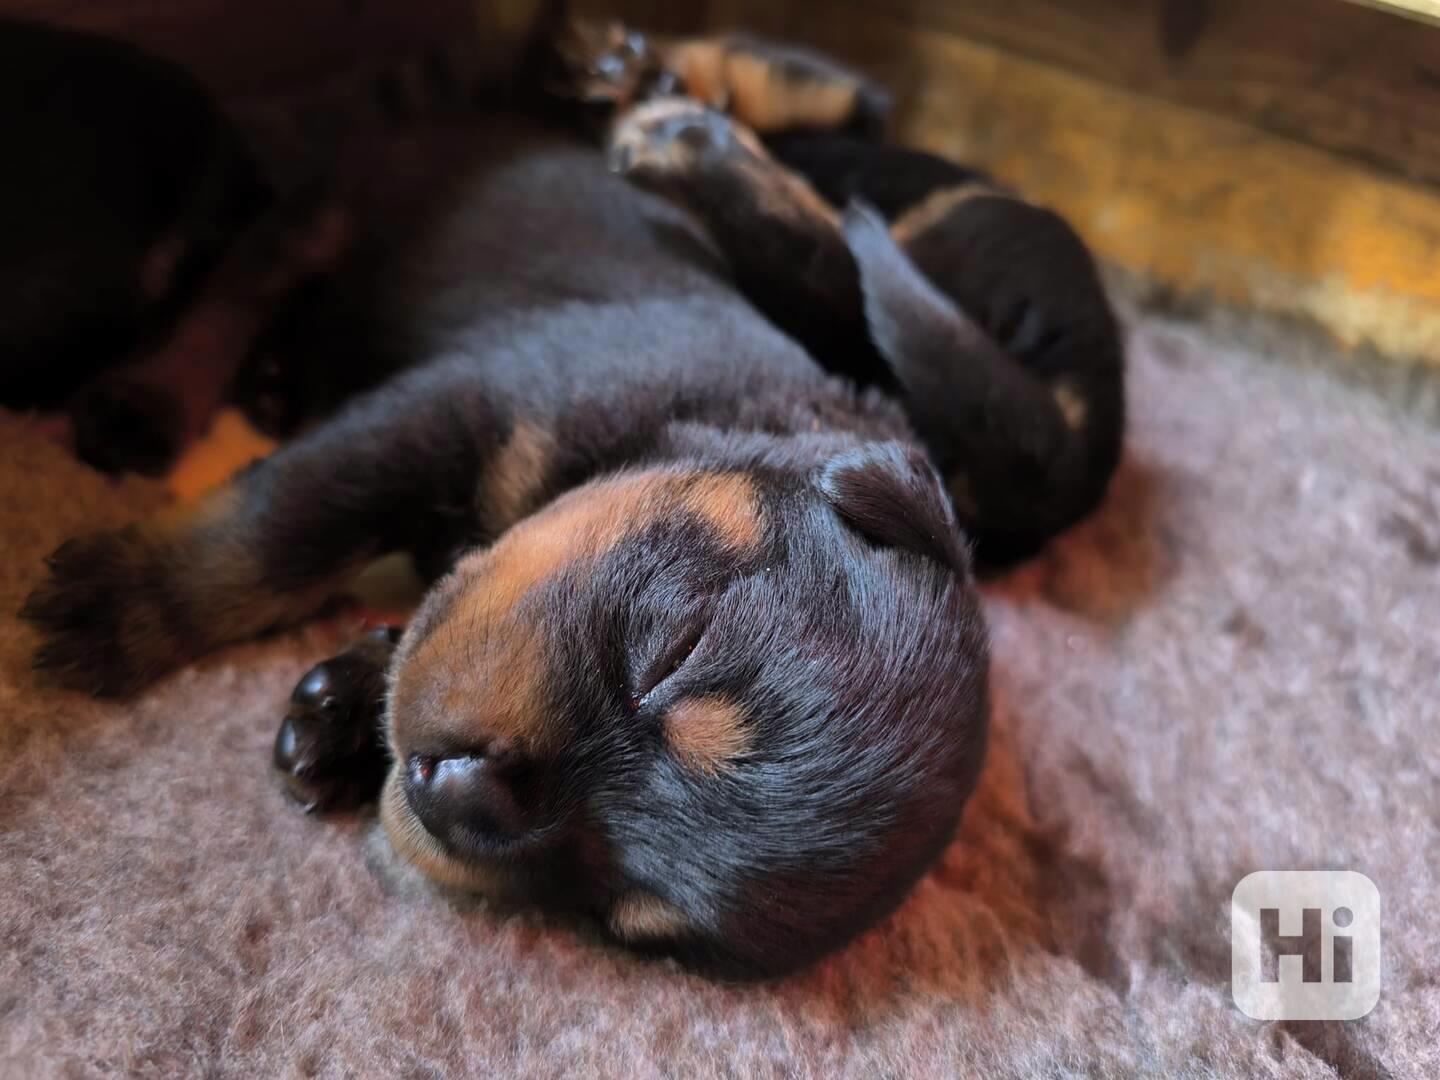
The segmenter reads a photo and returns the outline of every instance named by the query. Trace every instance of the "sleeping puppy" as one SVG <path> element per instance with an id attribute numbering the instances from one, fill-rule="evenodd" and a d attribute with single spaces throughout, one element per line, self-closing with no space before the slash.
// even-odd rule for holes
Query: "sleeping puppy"
<path id="1" fill-rule="evenodd" d="M 831 376 L 747 303 L 684 217 L 610 173 L 596 151 L 520 124 L 501 123 L 400 142 L 366 174 L 371 206 L 411 205 L 382 189 L 420 175 L 445 177 L 390 258 L 389 291 L 368 306 L 412 352 L 413 366 L 257 464 L 193 510 L 64 544 L 24 610 L 43 638 L 36 665 L 65 685 L 100 694 L 129 694 L 178 664 L 313 612 L 367 559 L 404 549 L 439 577 L 401 638 L 372 637 L 302 681 L 276 753 L 302 792 L 369 785 L 383 774 L 382 819 L 395 848 L 436 881 L 546 906 L 591 912 L 616 939 L 732 974 L 771 975 L 795 969 L 836 948 L 892 909 L 949 840 L 984 757 L 987 649 L 962 537 L 940 483 L 895 404 Z"/>
<path id="2" fill-rule="evenodd" d="M 954 461 L 981 474 L 1027 450 L 1026 433 L 1068 430 L 1053 382 L 1066 371 L 1031 373 L 993 345 L 907 259 L 880 218 L 860 210 L 841 218 L 799 177 L 773 163 L 743 130 L 694 102 L 659 101 L 631 113 L 615 131 L 608 162 L 581 144 L 513 122 L 402 141 L 351 174 L 355 245 L 332 298 L 294 348 L 365 369 L 361 384 L 402 369 L 189 513 L 65 544 L 24 612 L 43 634 L 36 665 L 69 686 L 127 694 L 180 662 L 313 612 L 370 558 L 405 549 L 436 582 L 404 635 L 384 629 L 304 676 L 276 740 L 276 765 L 305 804 L 318 809 L 376 796 L 393 846 L 434 880 L 515 901 L 590 913 L 619 941 L 734 975 L 778 975 L 824 956 L 892 909 L 951 837 L 984 755 L 986 647 L 962 532 L 942 484 L 896 399 L 825 373 L 863 360 L 870 334 L 897 371 L 961 372 L 944 399 L 974 423 Z M 816 283 L 832 314 L 863 335 L 831 356 L 754 305 L 755 268 L 733 252 L 760 210 L 823 256 L 836 236 L 864 290 L 831 290 L 826 273 L 804 274 L 797 305 Z M 979 534 L 1052 528 L 1046 487 L 1021 474 L 1016 500 L 978 499 L 966 512 Z M 643 184 L 689 207 L 684 214 L 639 190 Z"/>

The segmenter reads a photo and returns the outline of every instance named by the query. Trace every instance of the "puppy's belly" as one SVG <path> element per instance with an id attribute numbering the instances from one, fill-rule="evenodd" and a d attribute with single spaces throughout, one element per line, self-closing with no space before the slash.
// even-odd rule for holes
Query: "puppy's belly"
<path id="1" fill-rule="evenodd" d="M 347 173 L 357 179 L 347 197 L 361 237 L 354 260 L 334 284 L 334 302 L 284 350 L 297 356 L 335 355 L 351 365 L 360 356 L 379 373 L 458 354 L 499 371 L 515 368 L 517 394 L 538 366 L 554 372 L 557 393 L 572 379 L 632 386 L 698 382 L 713 388 L 761 372 L 813 379 L 819 372 L 807 354 L 756 312 L 740 295 L 702 230 L 678 210 L 609 173 L 598 151 L 510 118 L 499 118 L 478 125 L 405 135 L 358 151 Z"/>

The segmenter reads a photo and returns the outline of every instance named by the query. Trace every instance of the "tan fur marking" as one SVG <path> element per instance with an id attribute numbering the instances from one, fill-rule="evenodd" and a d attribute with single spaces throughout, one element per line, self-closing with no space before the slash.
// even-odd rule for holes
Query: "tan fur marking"
<path id="1" fill-rule="evenodd" d="M 304 588 L 282 592 L 270 587 L 244 523 L 244 495 L 240 484 L 229 484 L 210 493 L 192 507 L 164 512 L 140 531 L 145 546 L 164 561 L 176 600 L 182 600 L 193 618 L 183 632 L 205 634 L 205 648 L 240 640 L 299 620 L 310 614 L 357 573 L 365 561 L 341 567 Z"/>
<path id="2" fill-rule="evenodd" d="M 761 205 L 774 215 L 817 230 L 839 230 L 839 217 L 836 211 L 810 184 L 804 177 L 775 160 L 752 130 L 740 124 L 731 124 L 731 135 L 746 153 L 739 166 L 749 178 L 751 187 Z"/>
<path id="3" fill-rule="evenodd" d="M 726 48 L 722 42 L 704 39 L 696 40 L 691 39 L 667 43 L 660 46 L 663 66 L 678 75 L 684 85 L 685 93 L 711 107 L 723 110 L 729 107 L 729 92 L 725 82 Z"/>
<path id="4" fill-rule="evenodd" d="M 1073 431 L 1081 430 L 1086 422 L 1088 411 L 1087 403 L 1074 387 L 1065 382 L 1057 382 L 1052 391 L 1054 399 L 1061 412 L 1067 426 Z"/>
<path id="5" fill-rule="evenodd" d="M 851 81 L 824 81 L 811 77 L 788 78 L 772 63 L 763 57 L 737 49 L 727 52 L 723 66 L 725 82 L 729 89 L 730 111 L 741 122 L 757 131 L 766 133 L 801 127 L 814 128 L 833 128 L 842 124 L 855 109 L 857 86 Z"/>
<path id="6" fill-rule="evenodd" d="M 738 473 L 706 474 L 696 479 L 686 490 L 683 501 L 687 509 L 700 515 L 716 528 L 729 547 L 737 549 L 750 547 L 757 543 L 760 535 L 760 513 L 758 499 L 753 482 L 748 476 Z"/>
<path id="7" fill-rule="evenodd" d="M 918 236 L 944 220 L 956 207 L 969 200 L 980 197 L 1010 197 L 992 186 L 981 182 L 973 182 L 934 191 L 899 217 L 891 227 L 891 234 L 897 245 L 903 247 Z"/>
<path id="8" fill-rule="evenodd" d="M 455 571 L 461 594 L 445 618 L 400 669 L 394 715 L 406 717 L 408 739 L 452 735 L 470 728 L 477 739 L 504 739 L 521 752 L 542 754 L 554 749 L 566 736 L 546 709 L 544 651 L 539 629 L 519 604 L 532 589 L 561 572 L 564 567 L 598 558 L 654 516 L 680 511 L 697 514 L 713 525 L 727 544 L 740 549 L 755 544 L 761 535 L 758 502 L 752 481 L 742 474 L 703 474 L 654 470 L 599 481 L 572 491 L 510 529 L 491 547 L 462 558 Z"/>
<path id="9" fill-rule="evenodd" d="M 611 907 L 608 922 L 611 931 L 623 941 L 630 942 L 667 940 L 683 935 L 690 929 L 689 920 L 679 908 L 651 894 L 642 892 L 630 892 L 620 897 Z"/>
<path id="10" fill-rule="evenodd" d="M 520 421 L 515 426 L 509 439 L 488 469 L 483 484 L 483 512 L 496 532 L 509 528 L 533 509 L 544 484 L 555 445 L 553 435 L 544 428 L 526 421 Z"/>
<path id="11" fill-rule="evenodd" d="M 160 518 L 155 541 L 160 550 L 173 550 L 170 563 L 178 591 L 215 643 L 228 643 L 308 616 L 362 569 L 368 557 L 362 554 L 355 561 L 337 568 L 303 588 L 281 592 L 268 586 L 255 547 L 244 525 L 244 494 L 240 484 L 229 484 L 204 497 L 192 509 Z"/>
<path id="12" fill-rule="evenodd" d="M 663 722 L 664 735 L 668 746 L 687 767 L 704 773 L 716 773 L 730 765 L 750 747 L 750 734 L 745 713 L 742 707 L 720 696 L 684 699 L 666 713 Z"/>

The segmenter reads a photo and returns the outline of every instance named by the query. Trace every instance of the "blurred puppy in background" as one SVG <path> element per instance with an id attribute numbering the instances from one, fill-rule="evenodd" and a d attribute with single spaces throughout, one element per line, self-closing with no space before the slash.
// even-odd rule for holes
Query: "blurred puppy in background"
<path id="1" fill-rule="evenodd" d="M 101 470 L 162 474 L 183 446 L 203 432 L 260 327 L 301 280 L 331 262 L 345 241 L 336 219 L 301 197 L 276 210 L 270 191 L 236 131 L 203 87 L 181 69 L 132 46 L 92 34 L 0 19 L 0 131 L 4 131 L 6 163 L 0 178 L 0 405 L 13 409 L 64 410 L 78 456 Z"/>

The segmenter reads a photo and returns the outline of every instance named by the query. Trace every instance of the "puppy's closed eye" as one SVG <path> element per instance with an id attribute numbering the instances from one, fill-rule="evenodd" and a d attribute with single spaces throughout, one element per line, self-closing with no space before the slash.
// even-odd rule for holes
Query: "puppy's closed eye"
<path id="1" fill-rule="evenodd" d="M 632 706 L 638 708 L 673 675 L 680 670 L 695 651 L 703 638 L 710 622 L 709 604 L 694 613 L 680 625 L 680 631 L 669 638 L 664 646 L 649 663 L 641 669 L 642 674 L 632 691 L 631 698 Z"/>

